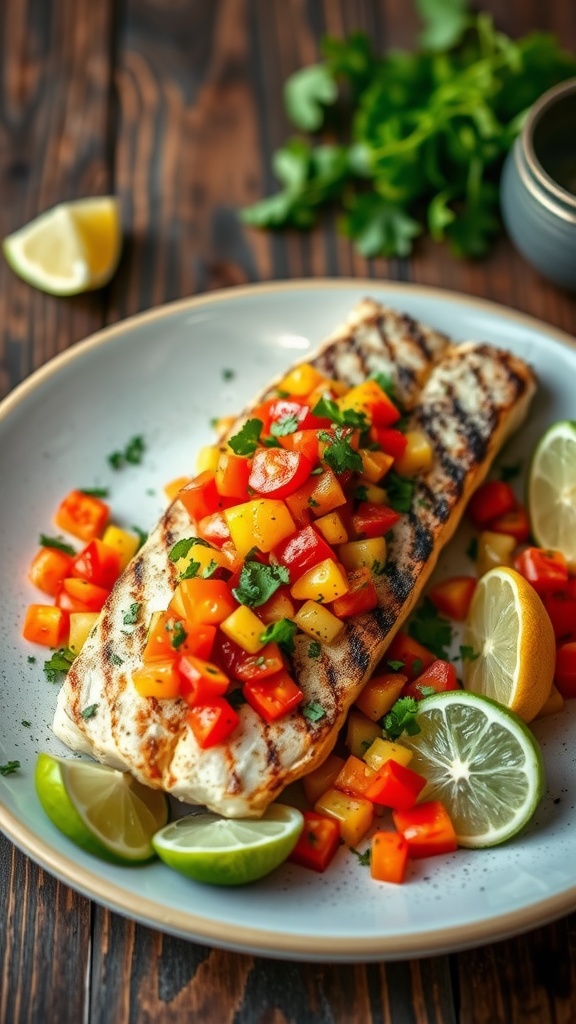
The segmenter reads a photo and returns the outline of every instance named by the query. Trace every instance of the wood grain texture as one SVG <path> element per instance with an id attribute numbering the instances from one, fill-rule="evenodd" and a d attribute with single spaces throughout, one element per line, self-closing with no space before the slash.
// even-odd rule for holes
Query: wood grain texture
<path id="1" fill-rule="evenodd" d="M 125 245 L 119 272 L 107 290 L 72 300 L 56 300 L 27 288 L 0 260 L 0 395 L 6 392 L 33 369 L 103 324 L 180 296 L 251 281 L 329 275 L 411 280 L 484 297 L 516 307 L 576 333 L 576 300 L 547 284 L 518 257 L 503 237 L 487 261 L 455 262 L 443 247 L 422 240 L 410 260 L 364 261 L 336 231 L 335 217 L 327 216 L 312 233 L 262 233 L 240 225 L 237 208 L 275 190 L 271 153 L 290 135 L 281 99 L 283 81 L 294 69 L 318 59 L 321 36 L 363 29 L 379 48 L 412 45 L 418 25 L 413 6 L 404 0 L 51 0 L 5 0 L 0 7 L 0 233 L 4 235 L 60 199 L 116 191 L 121 198 Z M 0 837 L 0 1024 L 170 1024 L 182 1021 L 215 1024 L 573 1024 L 576 995 L 576 915 L 516 939 L 463 953 L 417 961 L 363 965 L 301 964 L 234 954 L 173 938 L 111 914 L 57 883 Z M 557 32 L 565 46 L 576 50 L 576 5 L 560 0 L 484 0 L 504 31 L 517 36 L 535 27 Z"/>

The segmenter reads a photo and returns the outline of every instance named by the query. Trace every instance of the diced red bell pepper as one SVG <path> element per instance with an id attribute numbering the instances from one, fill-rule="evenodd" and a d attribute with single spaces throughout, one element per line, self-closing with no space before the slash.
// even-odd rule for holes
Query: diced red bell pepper
<path id="1" fill-rule="evenodd" d="M 196 524 L 196 532 L 199 537 L 216 547 L 221 548 L 226 544 L 231 542 L 230 533 L 226 519 L 222 512 L 216 512 L 200 519 Z"/>
<path id="2" fill-rule="evenodd" d="M 316 466 L 319 460 L 319 449 L 318 434 L 317 430 L 311 429 L 299 430 L 292 433 L 278 437 L 277 440 L 284 449 L 291 451 L 299 452 L 307 458 L 313 467 Z"/>
<path id="3" fill-rule="evenodd" d="M 387 650 L 383 660 L 386 665 L 396 670 L 396 663 L 399 663 L 398 669 L 410 679 L 414 679 L 435 662 L 436 656 L 407 633 L 400 631 L 395 636 Z"/>
<path id="4" fill-rule="evenodd" d="M 522 544 L 529 540 L 530 534 L 530 523 L 527 511 L 523 506 L 519 506 L 503 514 L 490 521 L 489 528 L 491 532 L 505 534 L 514 537 L 518 544 Z"/>
<path id="5" fill-rule="evenodd" d="M 229 703 L 224 697 L 216 697 L 207 705 L 197 705 L 190 708 L 187 717 L 187 721 L 201 749 L 206 749 L 223 742 L 233 731 L 239 723 L 239 716 Z"/>
<path id="6" fill-rule="evenodd" d="M 392 815 L 395 826 L 408 843 L 409 857 L 418 858 L 454 852 L 457 848 L 457 837 L 451 820 L 443 804 L 439 801 L 434 800 L 418 804 L 407 810 L 393 811 Z"/>
<path id="7" fill-rule="evenodd" d="M 568 571 L 565 557 L 561 552 L 535 547 L 527 547 L 514 560 L 515 567 L 541 596 L 564 587 L 568 580 Z"/>
<path id="8" fill-rule="evenodd" d="M 294 710 L 301 702 L 304 695 L 287 671 L 283 668 L 280 672 L 264 680 L 249 680 L 243 684 L 242 693 L 249 704 L 268 722 L 272 722 Z"/>
<path id="9" fill-rule="evenodd" d="M 292 585 L 308 570 L 328 558 L 334 559 L 334 553 L 332 549 L 314 527 L 309 525 L 292 534 L 274 549 L 273 554 L 277 562 L 289 570 Z"/>
<path id="10" fill-rule="evenodd" d="M 230 498 L 240 501 L 245 501 L 249 499 L 248 483 L 251 467 L 251 461 L 245 457 L 237 455 L 233 451 L 223 450 L 219 455 L 215 475 L 215 483 L 218 494 L 223 497 Z"/>
<path id="11" fill-rule="evenodd" d="M 71 576 L 73 559 L 70 555 L 58 549 L 43 546 L 35 555 L 31 564 L 28 575 L 30 580 L 37 588 L 54 597 L 65 578 Z"/>
<path id="12" fill-rule="evenodd" d="M 567 699 L 576 697 L 576 641 L 571 641 L 560 645 L 557 649 L 554 681 L 562 696 Z"/>
<path id="13" fill-rule="evenodd" d="M 178 498 L 184 506 L 191 519 L 196 522 L 225 508 L 225 503 L 222 497 L 218 492 L 216 485 L 215 473 L 207 469 L 198 475 L 178 493 Z"/>
<path id="14" fill-rule="evenodd" d="M 86 542 L 101 536 L 108 522 L 110 513 L 109 506 L 98 497 L 83 492 L 79 490 L 72 490 L 61 502 L 56 512 L 54 521 L 59 528 Z"/>
<path id="15" fill-rule="evenodd" d="M 273 399 L 269 409 L 269 419 L 268 432 L 272 424 L 287 420 L 293 416 L 298 424 L 298 429 L 303 430 L 310 429 L 319 430 L 332 425 L 330 419 L 314 414 L 308 404 L 304 403 L 296 397 L 290 396 L 286 398 Z"/>
<path id="16" fill-rule="evenodd" d="M 346 593 L 331 603 L 330 610 L 339 618 L 345 618 L 366 613 L 377 607 L 378 603 L 378 596 L 370 568 L 364 567 L 348 571 L 347 576 L 349 588 Z"/>
<path id="17" fill-rule="evenodd" d="M 406 683 L 401 692 L 401 697 L 411 697 L 418 700 L 432 693 L 438 693 L 460 689 L 454 665 L 442 659 L 437 659 L 416 678 Z"/>
<path id="18" fill-rule="evenodd" d="M 183 654 L 190 654 L 206 660 L 210 658 L 217 628 L 213 625 L 190 625 L 181 617 L 170 611 L 164 611 L 153 614 L 142 658 L 143 662 L 173 658 Z"/>
<path id="19" fill-rule="evenodd" d="M 396 831 L 378 831 L 372 836 L 371 846 L 370 865 L 371 877 L 377 881 L 399 884 L 403 882 L 405 878 L 409 852 L 408 843 L 401 834 Z"/>
<path id="20" fill-rule="evenodd" d="M 487 481 L 479 486 L 470 499 L 467 510 L 470 519 L 477 528 L 482 529 L 494 520 L 502 516 L 516 508 L 518 504 L 515 494 L 509 484 L 503 481 Z"/>
<path id="21" fill-rule="evenodd" d="M 254 456 L 248 482 L 251 489 L 258 494 L 276 498 L 283 498 L 292 493 L 302 486 L 309 477 L 313 467 L 312 462 L 299 452 L 287 450 L 283 448 L 267 448 L 257 450 Z"/>
<path id="22" fill-rule="evenodd" d="M 426 779 L 420 774 L 390 758 L 378 771 L 376 777 L 367 788 L 364 795 L 370 801 L 397 810 L 407 810 L 414 806 L 420 794 L 426 785 Z"/>
<path id="23" fill-rule="evenodd" d="M 120 554 L 96 537 L 74 558 L 70 575 L 84 579 L 98 586 L 111 589 L 120 573 Z"/>
<path id="24" fill-rule="evenodd" d="M 239 645 L 219 631 L 215 649 L 215 657 L 229 675 L 235 679 L 245 682 L 251 680 L 265 679 L 280 672 L 284 667 L 284 663 L 280 649 L 276 643 L 272 642 L 268 643 L 256 654 L 252 655 L 247 652 Z"/>
<path id="25" fill-rule="evenodd" d="M 361 502 L 352 516 L 353 529 L 358 538 L 371 538 L 384 536 L 401 518 L 401 514 L 386 505 L 369 502 Z"/>
<path id="26" fill-rule="evenodd" d="M 405 452 L 408 442 L 406 435 L 399 430 L 394 428 L 384 428 L 372 426 L 370 433 L 371 440 L 378 444 L 382 451 L 396 459 L 401 457 Z"/>
<path id="27" fill-rule="evenodd" d="M 467 616 L 472 598 L 477 585 L 477 578 L 470 576 L 457 576 L 442 581 L 430 589 L 428 596 L 436 608 L 441 614 L 457 621 L 464 621 Z"/>
<path id="28" fill-rule="evenodd" d="M 543 595 L 543 601 L 553 626 L 555 636 L 558 641 L 576 639 L 576 596 L 572 596 L 565 590 L 557 590 Z"/>
<path id="29" fill-rule="evenodd" d="M 340 827 L 338 822 L 334 819 L 313 811 L 304 811 L 304 825 L 297 842 L 288 858 L 289 861 L 318 872 L 324 872 L 336 854 L 341 841 Z"/>
<path id="30" fill-rule="evenodd" d="M 63 609 L 53 605 L 32 604 L 27 607 L 22 633 L 23 637 L 30 642 L 53 648 L 60 647 L 67 640 L 69 629 L 69 613 Z"/>
<path id="31" fill-rule="evenodd" d="M 55 597 L 55 605 L 69 612 L 99 612 L 102 608 L 110 593 L 108 589 L 75 577 L 70 577 L 63 580 L 60 588 Z"/>
<path id="32" fill-rule="evenodd" d="M 212 704 L 214 698 L 223 696 L 228 688 L 229 678 L 219 667 L 213 663 L 191 655 L 184 654 L 177 659 L 176 666 L 181 679 L 180 690 L 181 696 L 192 706 Z"/>

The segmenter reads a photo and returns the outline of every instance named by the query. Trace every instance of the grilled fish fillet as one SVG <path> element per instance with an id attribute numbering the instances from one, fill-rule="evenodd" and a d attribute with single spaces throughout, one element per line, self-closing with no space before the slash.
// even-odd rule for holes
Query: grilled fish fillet
<path id="1" fill-rule="evenodd" d="M 416 483 L 410 510 L 389 533 L 388 573 L 377 578 L 379 608 L 348 621 L 335 643 L 323 646 L 320 659 L 308 658 L 309 637 L 297 636 L 292 669 L 306 700 L 319 702 L 326 714 L 314 723 L 297 711 L 269 725 L 248 704 L 239 708 L 240 724 L 226 744 L 201 750 L 186 723 L 186 706 L 179 700 L 159 701 L 138 696 L 131 682 L 131 672 L 139 665 L 151 612 L 166 608 L 178 579 L 168 553 L 176 541 L 192 533 L 190 518 L 177 500 L 170 506 L 149 539 L 116 584 L 95 629 L 72 666 L 59 695 L 53 730 L 69 747 L 134 774 L 141 782 L 160 788 L 189 803 L 202 804 L 229 817 L 259 816 L 287 784 L 310 771 L 328 755 L 350 708 L 393 637 L 415 605 L 445 543 L 452 537 L 471 493 L 484 478 L 504 440 L 521 424 L 535 389 L 534 374 L 520 359 L 500 349 L 472 342 L 452 347 L 446 338 L 368 300 L 355 309 L 347 325 L 335 333 L 312 361 L 325 372 L 354 384 L 375 370 L 390 374 L 401 402 L 409 412 L 409 426 L 425 431 L 434 443 L 434 467 Z M 123 616 L 134 602 L 141 603 L 140 621 L 133 627 L 126 627 Z M 85 720 L 81 710 L 96 703 L 96 715 Z"/>

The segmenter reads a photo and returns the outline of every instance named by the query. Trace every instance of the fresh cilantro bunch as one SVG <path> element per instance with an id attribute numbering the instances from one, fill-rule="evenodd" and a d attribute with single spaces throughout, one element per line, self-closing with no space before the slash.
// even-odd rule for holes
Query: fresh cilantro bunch
<path id="1" fill-rule="evenodd" d="M 356 32 L 343 39 L 325 38 L 322 44 L 323 62 L 297 71 L 285 84 L 284 97 L 287 114 L 296 128 L 318 136 L 312 141 L 301 137 L 290 139 L 273 157 L 273 168 L 282 190 L 241 212 L 244 222 L 263 228 L 312 228 L 320 210 L 330 206 L 340 211 L 340 232 L 352 239 L 363 257 L 405 257 L 411 252 L 414 239 L 426 229 L 435 241 L 447 240 L 455 256 L 482 257 L 500 226 L 498 211 L 498 182 L 503 160 L 521 126 L 526 110 L 549 87 L 576 74 L 576 57 L 562 51 L 555 36 L 536 32 L 514 41 L 496 30 L 488 13 L 468 13 L 468 0 L 415 0 L 425 26 L 416 51 L 375 55 L 366 36 Z"/>

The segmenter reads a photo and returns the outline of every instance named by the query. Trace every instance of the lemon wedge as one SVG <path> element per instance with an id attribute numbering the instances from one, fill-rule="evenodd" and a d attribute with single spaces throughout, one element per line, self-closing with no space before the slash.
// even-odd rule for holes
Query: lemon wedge
<path id="1" fill-rule="evenodd" d="M 576 571 L 576 421 L 561 421 L 552 425 L 546 432 L 535 449 L 529 473 L 527 498 L 533 536 L 539 546 L 558 550 L 565 555 L 570 571 Z"/>
<path id="2" fill-rule="evenodd" d="M 3 250 L 7 261 L 17 275 L 28 283 L 49 294 L 61 296 L 74 295 L 101 287 L 111 279 L 118 265 L 121 247 L 121 225 L 118 199 L 113 196 L 100 196 L 61 203 L 37 217 L 29 223 L 4 239 Z"/>

